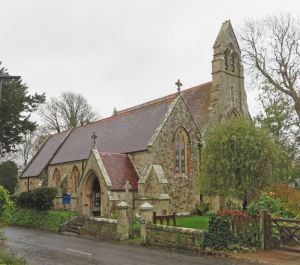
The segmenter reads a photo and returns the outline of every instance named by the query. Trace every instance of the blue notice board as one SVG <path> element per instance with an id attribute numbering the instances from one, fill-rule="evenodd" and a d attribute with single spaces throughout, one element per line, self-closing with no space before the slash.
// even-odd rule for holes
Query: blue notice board
<path id="1" fill-rule="evenodd" d="M 69 193 L 64 193 L 62 197 L 63 203 L 63 204 L 70 205 L 71 201 L 71 194 Z"/>

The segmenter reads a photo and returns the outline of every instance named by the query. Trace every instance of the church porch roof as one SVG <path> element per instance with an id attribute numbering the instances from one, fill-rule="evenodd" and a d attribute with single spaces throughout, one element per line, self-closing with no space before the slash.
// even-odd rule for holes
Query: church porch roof
<path id="1" fill-rule="evenodd" d="M 129 155 L 124 154 L 110 153 L 100 153 L 101 159 L 104 165 L 112 184 L 112 190 L 118 191 L 122 191 L 126 189 L 124 187 L 126 183 L 126 181 L 130 181 L 131 189 L 129 190 L 136 191 L 138 188 L 138 176 L 132 163 L 128 156 Z"/>

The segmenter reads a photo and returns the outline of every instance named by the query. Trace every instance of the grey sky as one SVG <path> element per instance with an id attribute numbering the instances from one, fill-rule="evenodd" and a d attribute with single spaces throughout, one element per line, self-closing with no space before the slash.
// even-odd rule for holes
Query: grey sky
<path id="1" fill-rule="evenodd" d="M 121 109 L 141 103 L 176 91 L 174 83 L 179 77 L 186 88 L 211 80 L 212 46 L 223 21 L 229 19 L 235 27 L 241 25 L 244 19 L 289 12 L 300 17 L 300 0 L 270 1 L 254 0 L 250 1 L 234 0 L 223 1 L 177 0 L 60 0 L 0 0 L 0 20 L 1 26 L 0 49 L 0 59 L 12 74 L 20 75 L 30 88 L 30 92 L 46 92 L 47 97 L 57 96 L 63 91 L 69 90 L 83 94 L 102 117 L 111 115 L 114 107 Z M 247 90 L 251 114 L 255 112 L 256 104 L 253 91 Z"/>

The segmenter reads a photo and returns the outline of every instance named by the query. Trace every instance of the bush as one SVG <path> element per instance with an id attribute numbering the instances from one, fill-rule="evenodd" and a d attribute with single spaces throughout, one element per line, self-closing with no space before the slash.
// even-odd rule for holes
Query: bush
<path id="1" fill-rule="evenodd" d="M 266 193 L 268 192 L 262 192 L 260 196 L 253 201 L 247 208 L 247 212 L 250 216 L 254 216 L 259 215 L 261 210 L 264 209 L 268 210 L 268 212 L 274 216 L 280 217 L 289 218 L 293 217 L 293 215 L 285 206 L 282 200 L 274 197 L 274 193 L 272 192 Z"/>
<path id="2" fill-rule="evenodd" d="M 271 188 L 272 192 L 271 190 L 272 197 L 273 197 L 282 201 L 284 205 L 285 211 L 289 211 L 290 212 L 295 216 L 297 216 L 300 212 L 300 191 L 293 188 L 288 185 L 284 184 L 274 184 Z"/>
<path id="3" fill-rule="evenodd" d="M 196 210 L 199 215 L 206 215 L 209 209 L 209 204 L 207 203 L 201 202 L 201 203 L 196 205 Z"/>
<path id="4" fill-rule="evenodd" d="M 9 194 L 7 190 L 1 186 L 0 187 L 0 227 L 4 225 L 8 222 L 11 217 L 11 214 L 13 210 L 14 206 L 14 205 L 9 196 Z"/>
<path id="5" fill-rule="evenodd" d="M 66 222 L 69 218 L 69 211 L 58 210 L 40 211 L 32 209 L 20 208 L 15 208 L 10 224 L 13 225 L 34 229 L 50 231 L 57 232 L 60 224 Z M 71 218 L 77 215 L 77 213 L 71 210 L 70 215 Z"/>
<path id="6" fill-rule="evenodd" d="M 10 255 L 7 253 L 2 249 L 0 249 L 0 264 L 3 265 L 25 265 L 27 264 L 25 260 L 21 258 L 20 258 Z"/>
<path id="7" fill-rule="evenodd" d="M 16 203 L 18 207 L 25 208 L 34 209 L 40 211 L 45 211 L 49 210 L 54 206 L 53 201 L 57 193 L 57 189 L 55 188 L 38 188 L 31 191 L 23 192 L 16 196 Z"/>
<path id="8" fill-rule="evenodd" d="M 0 185 L 1 185 L 12 194 L 15 192 L 16 187 L 18 183 L 18 169 L 16 164 L 12 161 L 6 161 L 0 164 Z"/>
<path id="9" fill-rule="evenodd" d="M 216 250 L 220 250 L 227 249 L 229 245 L 235 242 L 233 233 L 231 231 L 230 226 L 231 228 L 230 220 L 226 217 L 222 216 L 218 216 L 212 215 L 209 220 L 209 224 L 208 231 L 205 233 L 203 243 L 203 247 L 206 247 L 211 248 Z"/>

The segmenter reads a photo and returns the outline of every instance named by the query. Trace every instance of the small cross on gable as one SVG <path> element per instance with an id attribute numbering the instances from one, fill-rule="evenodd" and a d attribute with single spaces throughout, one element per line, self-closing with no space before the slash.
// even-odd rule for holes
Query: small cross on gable
<path id="1" fill-rule="evenodd" d="M 180 80 L 179 78 L 175 84 L 177 86 L 177 90 L 178 92 L 176 93 L 180 94 L 181 88 L 182 84 L 183 85 L 180 81 Z"/>
<path id="2" fill-rule="evenodd" d="M 94 131 L 91 137 L 91 138 L 93 141 L 93 149 L 95 147 L 96 143 L 97 136 L 95 132 Z"/>
<path id="3" fill-rule="evenodd" d="M 128 180 L 127 179 L 123 188 L 125 189 L 125 192 L 127 196 L 129 194 L 129 190 L 133 187 L 130 185 L 130 181 Z"/>

